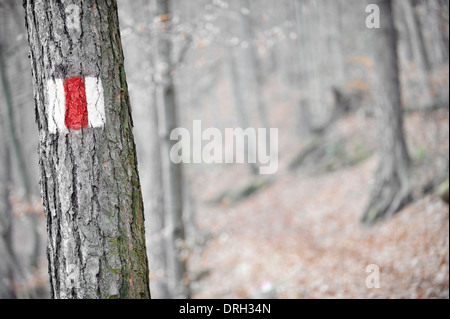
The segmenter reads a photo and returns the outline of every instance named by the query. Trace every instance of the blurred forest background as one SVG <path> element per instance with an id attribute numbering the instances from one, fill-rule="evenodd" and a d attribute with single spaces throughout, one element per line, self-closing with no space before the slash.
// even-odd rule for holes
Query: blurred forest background
<path id="1" fill-rule="evenodd" d="M 366 29 L 366 7 L 372 2 L 363 0 L 118 0 L 120 23 L 133 116 L 146 218 L 147 247 L 150 261 L 152 298 L 449 298 L 449 234 L 448 179 L 449 157 L 449 0 L 392 0 L 399 68 L 402 116 L 409 157 L 410 186 L 395 208 L 389 207 L 378 217 L 369 208 L 377 178 L 377 165 L 387 155 L 377 151 L 376 97 L 374 86 L 377 80 L 376 54 L 390 49 L 376 46 L 375 29 Z M 0 0 L 0 292 L 0 298 L 47 298 L 49 294 L 46 252 L 46 223 L 39 194 L 37 142 L 32 84 L 23 10 L 20 0 Z M 279 172 L 272 176 L 259 176 L 247 165 L 172 165 L 168 159 L 168 132 L 175 127 L 192 128 L 193 120 L 202 120 L 203 128 L 266 127 L 279 128 Z M 380 289 L 367 289 L 366 284 L 366 267 L 371 264 L 379 265 L 381 274 Z M 161 116 L 160 90 L 168 90 L 171 115 Z"/>

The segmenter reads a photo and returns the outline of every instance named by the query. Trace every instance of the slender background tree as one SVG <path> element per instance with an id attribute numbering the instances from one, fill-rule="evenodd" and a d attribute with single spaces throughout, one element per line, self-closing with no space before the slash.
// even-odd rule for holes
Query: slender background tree
<path id="1" fill-rule="evenodd" d="M 156 0 L 156 5 L 157 33 L 156 43 L 155 69 L 156 101 L 158 110 L 160 127 L 161 149 L 163 168 L 163 179 L 165 194 L 166 223 L 169 233 L 167 249 L 168 257 L 167 261 L 169 277 L 169 289 L 173 298 L 185 298 L 189 296 L 188 278 L 186 276 L 186 260 L 183 253 L 185 249 L 185 232 L 183 220 L 183 172 L 182 165 L 172 162 L 170 158 L 170 151 L 177 141 L 171 140 L 171 132 L 179 126 L 179 121 L 175 88 L 173 80 L 172 44 L 170 37 L 170 32 L 173 27 L 173 15 L 171 9 L 171 0 Z"/>

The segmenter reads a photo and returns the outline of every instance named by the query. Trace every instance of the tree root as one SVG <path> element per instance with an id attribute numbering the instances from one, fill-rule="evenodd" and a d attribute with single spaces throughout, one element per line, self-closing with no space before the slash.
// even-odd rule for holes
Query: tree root
<path id="1" fill-rule="evenodd" d="M 442 184 L 443 179 L 438 175 L 424 183 L 424 181 L 413 183 L 409 180 L 405 181 L 402 186 L 397 178 L 383 184 L 377 186 L 372 194 L 371 199 L 364 212 L 361 222 L 367 226 L 371 226 L 377 222 L 390 219 L 398 212 L 408 205 L 429 194 L 436 193 L 445 201 L 448 203 L 448 180 Z M 418 185 L 414 187 L 411 185 Z"/>
<path id="2" fill-rule="evenodd" d="M 367 226 L 370 226 L 381 220 L 387 220 L 393 217 L 393 215 L 409 204 L 414 200 L 413 193 L 408 183 L 401 184 L 398 180 L 392 180 L 381 185 L 376 188 L 372 195 L 372 197 L 363 214 L 362 223 Z"/>
<path id="3" fill-rule="evenodd" d="M 258 176 L 251 179 L 251 180 L 240 186 L 236 186 L 236 187 L 223 193 L 209 203 L 214 204 L 218 204 L 222 205 L 231 206 L 236 204 L 246 199 L 260 191 L 272 185 L 275 181 L 273 177 L 262 177 Z"/>

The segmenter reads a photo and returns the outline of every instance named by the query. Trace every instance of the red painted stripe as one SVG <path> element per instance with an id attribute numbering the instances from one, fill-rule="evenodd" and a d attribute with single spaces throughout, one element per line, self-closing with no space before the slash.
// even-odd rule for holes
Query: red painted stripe
<path id="1" fill-rule="evenodd" d="M 69 78 L 64 81 L 65 99 L 65 124 L 68 129 L 73 130 L 77 130 L 88 127 L 88 118 L 87 103 L 85 87 L 84 79 L 81 77 L 72 77 L 74 78 Z"/>

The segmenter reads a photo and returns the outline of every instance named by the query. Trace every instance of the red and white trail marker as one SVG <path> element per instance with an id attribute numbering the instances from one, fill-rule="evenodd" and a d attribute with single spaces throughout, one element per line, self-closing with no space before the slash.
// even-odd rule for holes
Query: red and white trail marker
<path id="1" fill-rule="evenodd" d="M 65 79 L 54 79 L 47 81 L 47 90 L 49 101 L 49 105 L 47 109 L 48 127 L 50 133 L 67 133 L 71 130 L 77 130 L 88 127 L 95 128 L 100 128 L 104 127 L 106 118 L 105 113 L 104 93 L 101 79 L 93 77 L 73 77 Z"/>

